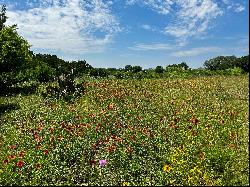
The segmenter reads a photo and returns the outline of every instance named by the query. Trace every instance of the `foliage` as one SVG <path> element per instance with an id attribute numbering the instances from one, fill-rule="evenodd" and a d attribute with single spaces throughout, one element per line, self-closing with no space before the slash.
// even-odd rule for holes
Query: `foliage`
<path id="1" fill-rule="evenodd" d="M 162 66 L 158 66 L 155 68 L 155 72 L 158 73 L 163 73 L 164 72 L 164 68 Z"/>
<path id="2" fill-rule="evenodd" d="M 219 56 L 215 58 L 213 58 L 204 62 L 204 67 L 209 70 L 225 70 L 230 68 L 234 68 L 236 66 L 236 62 L 237 58 L 234 56 Z"/>
<path id="3" fill-rule="evenodd" d="M 180 69 L 178 70 L 188 70 L 189 68 L 187 64 L 185 63 L 187 62 L 183 62 L 179 64 L 175 64 L 169 65 L 166 67 L 166 70 L 176 69 L 176 70 Z"/>
<path id="4" fill-rule="evenodd" d="M 97 77 L 108 77 L 109 73 L 105 68 L 93 68 L 95 69 L 91 69 L 90 72 L 90 76 Z"/>
<path id="5" fill-rule="evenodd" d="M 243 56 L 237 59 L 236 63 L 236 67 L 238 67 L 242 69 L 244 71 L 249 73 L 249 55 L 245 56 Z"/>
<path id="6" fill-rule="evenodd" d="M 27 41 L 20 36 L 16 31 L 16 25 L 8 27 L 4 27 L 0 32 L 0 72 L 10 72 L 19 71 L 19 70 L 24 68 L 27 62 L 31 61 L 31 56 L 29 50 L 30 46 Z"/>
<path id="7" fill-rule="evenodd" d="M 62 99 L 69 102 L 73 101 L 76 98 L 80 96 L 84 93 L 84 89 L 83 82 L 79 84 L 75 84 L 74 81 L 74 75 L 72 74 L 66 74 L 68 75 L 63 74 L 62 75 L 58 77 L 57 84 L 55 85 L 50 85 L 46 87 L 46 91 L 42 93 L 43 96 L 57 99 Z"/>

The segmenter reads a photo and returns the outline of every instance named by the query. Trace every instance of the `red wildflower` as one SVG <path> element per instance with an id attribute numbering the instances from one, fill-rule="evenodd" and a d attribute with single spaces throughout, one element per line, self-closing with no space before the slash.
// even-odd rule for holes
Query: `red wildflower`
<path id="1" fill-rule="evenodd" d="M 16 165 L 21 168 L 22 167 L 24 166 L 24 161 L 18 161 Z"/>
<path id="2" fill-rule="evenodd" d="M 5 164 L 8 164 L 9 161 L 6 159 L 2 162 Z"/>
<path id="3" fill-rule="evenodd" d="M 199 120 L 194 116 L 190 119 L 189 120 L 190 122 L 196 125 L 198 124 Z"/>
<path id="4" fill-rule="evenodd" d="M 45 150 L 43 151 L 45 155 L 48 155 L 49 151 L 47 150 Z"/>
<path id="5" fill-rule="evenodd" d="M 15 146 L 7 146 L 11 149 L 16 149 L 18 147 L 14 145 Z"/>
<path id="6" fill-rule="evenodd" d="M 17 157 L 14 155 L 9 155 L 8 158 L 11 159 L 15 159 Z"/>
<path id="7" fill-rule="evenodd" d="M 96 160 L 91 160 L 90 163 L 91 165 L 95 165 L 96 164 Z"/>
<path id="8" fill-rule="evenodd" d="M 36 149 L 41 149 L 41 145 L 36 145 Z"/>
<path id="9" fill-rule="evenodd" d="M 197 131 L 192 131 L 192 135 L 195 136 L 197 135 Z"/>
<path id="10" fill-rule="evenodd" d="M 111 102 L 108 106 L 108 109 L 111 110 L 115 107 L 114 106 Z"/>
<path id="11" fill-rule="evenodd" d="M 127 147 L 126 150 L 127 153 L 132 153 L 133 152 L 133 148 L 129 147 Z"/>
<path id="12" fill-rule="evenodd" d="M 237 147 L 236 144 L 229 144 L 228 146 L 233 149 Z"/>
<path id="13" fill-rule="evenodd" d="M 96 116 L 93 114 L 89 114 L 89 117 L 94 118 Z"/>

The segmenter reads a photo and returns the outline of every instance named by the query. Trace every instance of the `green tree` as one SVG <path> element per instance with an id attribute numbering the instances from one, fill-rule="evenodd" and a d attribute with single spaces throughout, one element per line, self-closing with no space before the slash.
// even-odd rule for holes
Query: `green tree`
<path id="1" fill-rule="evenodd" d="M 125 67 L 125 71 L 132 71 L 133 69 L 134 68 L 130 65 L 126 65 Z"/>
<path id="2" fill-rule="evenodd" d="M 162 66 L 158 66 L 155 68 L 155 72 L 158 73 L 163 73 L 164 72 L 164 68 Z"/>
<path id="3" fill-rule="evenodd" d="M 236 66 L 242 69 L 243 71 L 248 72 L 249 72 L 249 55 L 245 56 L 243 56 L 237 59 Z"/>
<path id="4" fill-rule="evenodd" d="M 6 10 L 5 6 L 3 6 L 2 9 L 0 16 L 0 82 L 1 88 L 7 87 L 15 83 L 20 82 L 21 82 L 24 77 L 21 72 L 26 68 L 28 64 L 30 64 L 32 59 L 30 49 L 29 51 L 30 46 L 26 40 L 17 33 L 17 29 L 16 25 L 8 26 L 3 25 L 5 24 L 7 18 L 5 14 Z"/>
<path id="5" fill-rule="evenodd" d="M 213 58 L 204 62 L 204 65 L 205 69 L 212 70 L 225 70 L 227 69 L 236 67 L 238 65 L 236 64 L 237 58 L 234 56 L 219 56 L 215 58 Z"/>
<path id="6" fill-rule="evenodd" d="M 183 62 L 179 64 L 177 65 L 185 70 L 188 70 L 189 68 L 189 66 L 185 63 L 187 62 Z"/>
<path id="7" fill-rule="evenodd" d="M 30 62 L 31 60 L 31 54 L 29 50 L 30 46 L 26 40 L 17 33 L 16 29 L 17 29 L 15 25 L 8 27 L 4 27 L 0 32 L 0 72 L 11 72 L 19 70 L 23 68 L 28 61 Z"/>
<path id="8" fill-rule="evenodd" d="M 133 73 L 138 73 L 138 72 L 142 71 L 142 67 L 140 66 L 133 66 L 132 69 Z"/>

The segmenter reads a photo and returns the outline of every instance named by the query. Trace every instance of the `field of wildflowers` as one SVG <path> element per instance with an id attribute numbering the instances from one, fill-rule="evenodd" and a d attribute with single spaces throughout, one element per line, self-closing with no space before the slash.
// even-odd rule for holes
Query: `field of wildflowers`
<path id="1" fill-rule="evenodd" d="M 249 80 L 247 75 L 241 76 L 217 76 L 170 80 L 166 79 L 122 80 L 98 80 L 86 81 L 84 85 L 86 89 L 84 94 L 70 103 L 59 100 L 53 100 L 42 97 L 39 91 L 31 95 L 18 95 L 6 97 L 0 97 L 1 108 L 8 108 L 4 112 L 0 111 L 0 185 L 119 185 L 123 186 L 138 185 L 249 185 L 249 132 L 249 110 L 248 106 L 249 98 Z"/>

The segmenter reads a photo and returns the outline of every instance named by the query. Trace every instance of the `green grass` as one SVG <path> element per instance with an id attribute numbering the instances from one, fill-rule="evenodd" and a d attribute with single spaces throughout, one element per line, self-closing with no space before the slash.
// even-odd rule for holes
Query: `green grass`
<path id="1" fill-rule="evenodd" d="M 166 79 L 148 80 L 108 80 L 90 81 L 85 83 L 86 93 L 72 103 L 51 100 L 43 98 L 39 93 L 31 95 L 20 95 L 5 97 L 0 97 L 1 110 L 0 115 L 0 185 L 157 185 L 249 185 L 249 153 L 248 149 L 249 131 L 249 113 L 248 102 L 249 84 L 248 75 L 242 76 L 220 76 L 170 80 Z M 108 163 L 103 167 L 99 166 L 99 161 L 105 159 Z"/>

